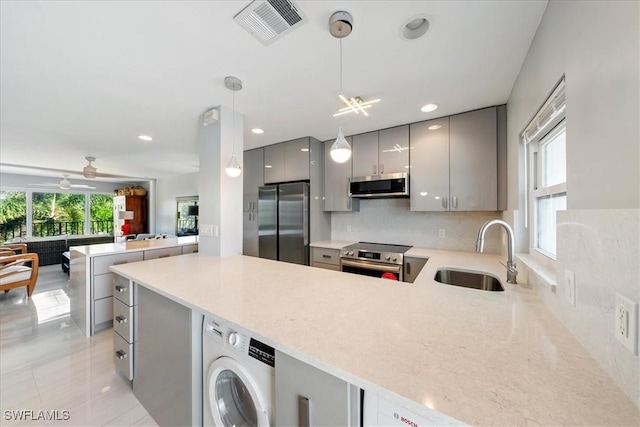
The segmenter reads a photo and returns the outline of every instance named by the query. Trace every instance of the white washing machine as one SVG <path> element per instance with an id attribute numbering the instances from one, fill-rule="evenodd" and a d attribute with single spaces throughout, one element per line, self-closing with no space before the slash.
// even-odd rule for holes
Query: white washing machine
<path id="1" fill-rule="evenodd" d="M 231 327 L 223 319 L 205 315 L 203 323 L 203 423 L 205 427 L 250 427 L 268 427 L 273 425 L 275 401 L 275 353 L 273 348 Z"/>

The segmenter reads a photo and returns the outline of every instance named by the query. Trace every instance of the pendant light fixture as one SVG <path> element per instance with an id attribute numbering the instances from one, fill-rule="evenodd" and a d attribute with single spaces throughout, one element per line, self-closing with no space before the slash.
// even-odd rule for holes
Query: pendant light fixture
<path id="1" fill-rule="evenodd" d="M 235 92 L 242 90 L 242 82 L 238 78 L 231 76 L 227 76 L 225 79 L 225 87 L 226 87 L 233 92 L 233 100 L 232 107 L 233 119 L 232 117 L 233 141 L 232 156 L 225 169 L 226 174 L 231 177 L 237 177 L 241 175 L 242 170 L 240 165 L 235 156 L 235 135 L 236 131 L 235 126 Z"/>
<path id="2" fill-rule="evenodd" d="M 330 17 L 329 29 L 332 36 L 340 39 L 340 92 L 339 96 L 343 97 L 342 92 L 342 39 L 350 34 L 352 30 L 352 17 L 348 12 L 340 11 L 335 13 Z M 330 151 L 331 158 L 338 163 L 344 163 L 350 159 L 352 152 L 351 147 L 345 138 L 343 132 L 342 127 L 339 127 L 338 135 L 336 140 L 333 144 Z"/>

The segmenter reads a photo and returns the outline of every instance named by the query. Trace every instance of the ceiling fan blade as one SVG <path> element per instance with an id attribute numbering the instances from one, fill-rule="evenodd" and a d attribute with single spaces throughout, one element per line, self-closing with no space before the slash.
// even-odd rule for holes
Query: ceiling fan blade
<path id="1" fill-rule="evenodd" d="M 41 186 L 50 187 L 58 187 L 61 185 L 58 183 L 30 183 L 29 186 L 38 186 L 43 187 Z"/>
<path id="2" fill-rule="evenodd" d="M 97 188 L 92 186 L 81 184 L 71 184 L 71 188 L 76 188 L 91 189 L 95 189 Z"/>

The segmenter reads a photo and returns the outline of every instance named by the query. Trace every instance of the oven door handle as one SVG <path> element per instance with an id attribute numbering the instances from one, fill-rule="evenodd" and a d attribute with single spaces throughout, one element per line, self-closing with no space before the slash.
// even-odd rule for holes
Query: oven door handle
<path id="1" fill-rule="evenodd" d="M 389 272 L 400 273 L 402 267 L 397 265 L 384 265 L 372 264 L 354 261 L 346 260 L 341 260 L 341 265 L 344 266 L 366 269 L 383 272 Z"/>

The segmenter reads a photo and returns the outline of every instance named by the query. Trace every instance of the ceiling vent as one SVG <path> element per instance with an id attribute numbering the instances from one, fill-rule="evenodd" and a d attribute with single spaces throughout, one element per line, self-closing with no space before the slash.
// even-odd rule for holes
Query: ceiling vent
<path id="1" fill-rule="evenodd" d="M 249 32 L 263 44 L 268 45 L 279 39 L 309 20 L 290 0 L 255 0 L 234 17 L 234 20 Z"/>

